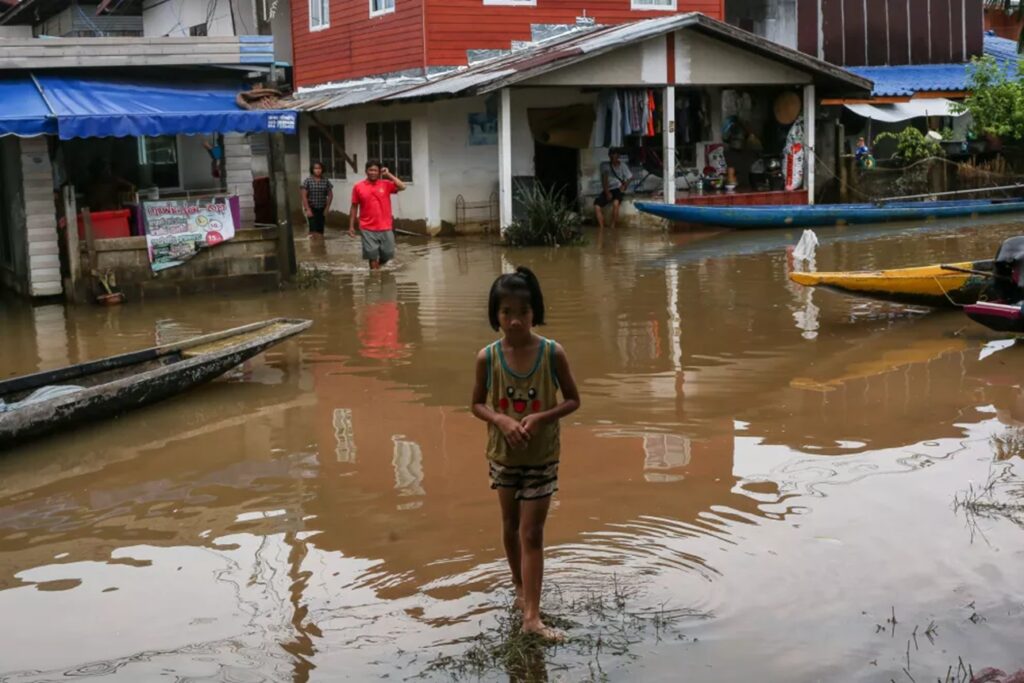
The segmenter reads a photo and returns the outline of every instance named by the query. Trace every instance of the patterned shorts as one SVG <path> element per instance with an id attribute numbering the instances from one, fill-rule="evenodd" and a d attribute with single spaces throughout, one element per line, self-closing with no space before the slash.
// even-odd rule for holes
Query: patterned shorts
<path id="1" fill-rule="evenodd" d="M 515 500 L 530 500 L 546 498 L 554 494 L 558 490 L 557 479 L 559 462 L 555 462 L 537 466 L 510 466 L 502 465 L 493 461 L 489 461 L 489 471 L 492 489 L 503 488 L 515 489 Z"/>

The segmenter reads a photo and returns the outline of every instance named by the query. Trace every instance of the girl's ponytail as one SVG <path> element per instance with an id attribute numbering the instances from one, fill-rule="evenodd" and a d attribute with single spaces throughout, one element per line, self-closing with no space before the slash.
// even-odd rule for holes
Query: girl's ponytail
<path id="1" fill-rule="evenodd" d="M 531 269 L 525 266 L 517 266 L 515 274 L 521 277 L 525 282 L 530 293 L 531 307 L 533 314 L 533 325 L 541 325 L 545 324 L 544 315 L 544 302 L 539 280 Z"/>

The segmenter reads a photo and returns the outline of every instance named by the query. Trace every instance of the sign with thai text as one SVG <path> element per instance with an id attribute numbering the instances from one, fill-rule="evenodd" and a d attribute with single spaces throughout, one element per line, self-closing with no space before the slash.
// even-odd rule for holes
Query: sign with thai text
<path id="1" fill-rule="evenodd" d="M 268 114 L 267 121 L 267 130 L 270 132 L 295 133 L 297 122 L 297 114 L 294 112 L 274 112 Z"/>
<path id="2" fill-rule="evenodd" d="M 142 209 L 151 269 L 155 272 L 180 265 L 197 254 L 201 249 L 211 247 L 234 237 L 236 227 L 228 197 L 190 199 L 142 201 Z"/>

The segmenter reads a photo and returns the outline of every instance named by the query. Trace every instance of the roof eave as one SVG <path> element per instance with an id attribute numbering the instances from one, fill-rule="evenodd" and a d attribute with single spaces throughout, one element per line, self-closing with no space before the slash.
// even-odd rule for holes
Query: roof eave
<path id="1" fill-rule="evenodd" d="M 694 12 L 681 16 L 661 30 L 640 36 L 630 41 L 645 40 L 672 32 L 689 28 L 743 47 L 754 52 L 816 75 L 829 82 L 830 88 L 834 95 L 839 93 L 860 95 L 872 92 L 873 82 L 842 68 L 734 27 L 726 23 L 714 20 L 702 14 Z M 621 48 L 626 43 L 612 43 L 604 47 L 550 62 L 532 69 L 524 70 L 482 85 L 451 95 L 486 94 L 546 74 Z"/>
<path id="2" fill-rule="evenodd" d="M 698 13 L 695 25 L 696 30 L 718 37 L 725 38 L 731 42 L 743 45 L 745 49 L 751 49 L 755 52 L 784 62 L 799 69 L 819 74 L 842 88 L 851 88 L 855 90 L 866 90 L 869 94 L 873 87 L 872 81 L 853 73 L 848 70 L 794 49 L 783 46 L 762 37 L 705 16 Z"/>

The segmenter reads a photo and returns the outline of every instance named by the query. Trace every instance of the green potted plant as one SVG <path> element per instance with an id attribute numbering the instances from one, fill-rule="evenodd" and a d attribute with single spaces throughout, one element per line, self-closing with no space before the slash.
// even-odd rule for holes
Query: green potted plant
<path id="1" fill-rule="evenodd" d="M 117 305 L 121 303 L 125 300 L 125 296 L 123 292 L 117 290 L 116 276 L 112 270 L 100 271 L 93 269 L 92 274 L 99 282 L 105 291 L 97 296 L 97 303 L 104 305 Z"/>
<path id="2" fill-rule="evenodd" d="M 907 165 L 930 158 L 944 156 L 944 151 L 940 141 L 929 135 L 923 133 L 913 126 L 908 126 L 897 133 L 887 132 L 881 133 L 874 138 L 874 144 L 889 139 L 896 141 L 896 149 L 893 156 Z"/>

